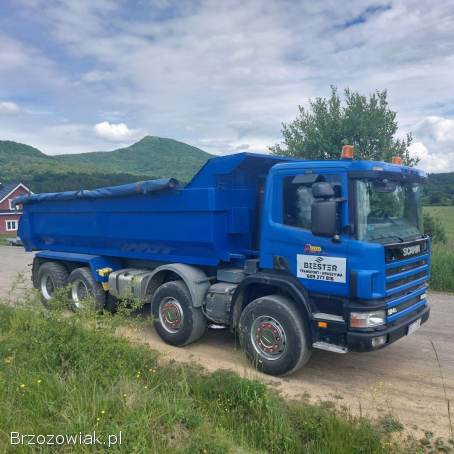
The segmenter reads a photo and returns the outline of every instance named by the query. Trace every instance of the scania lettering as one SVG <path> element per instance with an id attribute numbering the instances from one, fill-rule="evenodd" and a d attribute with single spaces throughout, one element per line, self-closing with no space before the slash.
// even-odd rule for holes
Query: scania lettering
<path id="1" fill-rule="evenodd" d="M 414 245 L 416 246 L 412 246 L 403 248 L 403 254 L 404 256 L 408 256 L 412 255 L 419 254 L 421 249 L 420 245 Z"/>
<path id="2" fill-rule="evenodd" d="M 333 161 L 307 161 L 245 153 L 213 158 L 207 162 L 184 188 L 174 179 L 153 180 L 103 189 L 23 196 L 14 200 L 24 208 L 18 232 L 27 251 L 36 251 L 32 273 L 33 283 L 46 303 L 58 288 L 67 287 L 73 310 L 92 303 L 96 310 L 113 309 L 119 300 L 140 300 L 150 309 L 152 322 L 161 338 L 167 343 L 182 347 L 200 339 L 208 327 L 231 329 L 253 364 L 268 374 L 278 375 L 289 374 L 306 364 L 315 348 L 344 354 L 353 351 L 365 352 L 385 347 L 417 330 L 428 318 L 427 286 L 429 275 L 429 238 L 422 233 L 421 186 L 427 179 L 423 171 L 402 165 L 397 159 L 392 163 L 353 160 L 352 147 L 346 146 L 340 159 Z"/>

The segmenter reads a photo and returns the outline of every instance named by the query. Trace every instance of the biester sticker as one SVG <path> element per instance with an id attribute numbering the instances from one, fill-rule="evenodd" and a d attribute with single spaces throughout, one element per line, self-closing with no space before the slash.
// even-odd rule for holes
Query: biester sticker
<path id="1" fill-rule="evenodd" d="M 302 254 L 297 254 L 297 277 L 307 279 L 322 281 L 342 283 L 346 283 L 346 265 L 347 259 L 340 257 L 318 256 Z"/>

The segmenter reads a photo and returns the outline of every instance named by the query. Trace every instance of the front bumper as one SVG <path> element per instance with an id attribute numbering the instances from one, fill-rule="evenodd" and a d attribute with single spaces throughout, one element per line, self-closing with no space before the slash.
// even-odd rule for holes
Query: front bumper
<path id="1" fill-rule="evenodd" d="M 422 309 L 399 323 L 397 322 L 394 324 L 381 330 L 363 332 L 355 331 L 349 331 L 346 333 L 347 347 L 350 351 L 364 352 L 378 349 L 372 346 L 372 339 L 381 336 L 386 336 L 386 342 L 378 348 L 382 348 L 387 346 L 402 337 L 407 335 L 409 325 L 421 318 L 421 324 L 425 323 L 428 320 L 430 312 L 430 308 L 427 303 Z"/>

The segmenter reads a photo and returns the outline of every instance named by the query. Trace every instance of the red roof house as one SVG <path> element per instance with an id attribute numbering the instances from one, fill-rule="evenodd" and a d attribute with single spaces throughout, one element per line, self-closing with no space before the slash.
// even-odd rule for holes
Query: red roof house
<path id="1" fill-rule="evenodd" d="M 19 206 L 17 212 L 12 205 L 12 200 L 19 195 L 27 195 L 32 193 L 23 183 L 15 183 L 1 184 L 0 182 L 0 234 L 8 234 L 12 236 L 16 236 L 21 214 L 22 214 L 21 207 Z"/>

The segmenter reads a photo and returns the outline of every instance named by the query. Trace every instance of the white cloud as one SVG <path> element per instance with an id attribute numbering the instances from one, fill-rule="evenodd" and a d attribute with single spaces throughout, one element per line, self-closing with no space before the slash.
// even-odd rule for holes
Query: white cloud
<path id="1" fill-rule="evenodd" d="M 0 115 L 6 115 L 17 114 L 20 110 L 19 106 L 16 103 L 12 102 L 8 102 L 4 101 L 6 102 L 0 102 Z"/>
<path id="2" fill-rule="evenodd" d="M 430 173 L 435 173 L 446 172 L 454 170 L 454 151 L 438 152 L 430 151 L 428 147 L 422 142 L 414 142 L 410 148 L 410 156 L 418 158 L 420 160 L 417 167 L 422 169 Z"/>
<path id="3" fill-rule="evenodd" d="M 137 131 L 132 130 L 124 123 L 111 123 L 107 121 L 103 121 L 105 122 L 98 123 L 94 126 L 94 130 L 97 136 L 110 141 L 117 142 L 122 142 L 130 140 L 135 136 L 137 136 Z"/>
<path id="4" fill-rule="evenodd" d="M 92 83 L 114 80 L 116 76 L 111 72 L 94 70 L 86 73 L 82 76 L 82 81 Z"/>
<path id="5" fill-rule="evenodd" d="M 307 105 L 309 97 L 329 95 L 329 84 L 337 84 L 341 90 L 347 86 L 366 94 L 378 89 L 388 89 L 390 105 L 397 113 L 402 135 L 413 130 L 416 140 L 411 152 L 422 154 L 421 164 L 431 169 L 443 162 L 444 170 L 454 170 L 453 147 L 454 97 L 452 86 L 454 67 L 454 3 L 425 0 L 351 0 L 339 8 L 339 1 L 245 0 L 142 0 L 135 2 L 117 2 L 109 0 L 66 2 L 62 0 L 3 0 L 11 4 L 7 20 L 2 23 L 0 41 L 0 98 L 17 99 L 23 95 L 32 108 L 53 112 L 39 121 L 28 119 L 17 123 L 15 130 L 35 134 L 54 153 L 60 153 L 49 125 L 58 124 L 63 116 L 72 124 L 97 125 L 88 137 L 67 136 L 64 146 L 78 148 L 92 140 L 84 151 L 91 151 L 114 141 L 132 141 L 140 131 L 153 130 L 155 134 L 188 142 L 218 154 L 229 153 L 242 149 L 261 151 L 280 140 L 281 122 L 295 119 L 298 104 Z M 25 29 L 33 36 L 46 38 L 26 41 L 18 31 Z M 139 128 L 131 130 L 126 124 Z"/>
<path id="6" fill-rule="evenodd" d="M 437 116 L 429 116 L 417 124 L 415 128 L 415 133 L 421 137 L 428 138 L 433 141 L 454 146 L 454 119 L 445 118 Z"/>
<path id="7" fill-rule="evenodd" d="M 454 120 L 439 116 L 428 116 L 415 124 L 414 128 L 415 141 L 410 148 L 411 155 L 420 159 L 418 166 L 428 172 L 446 172 L 454 170 Z"/>

